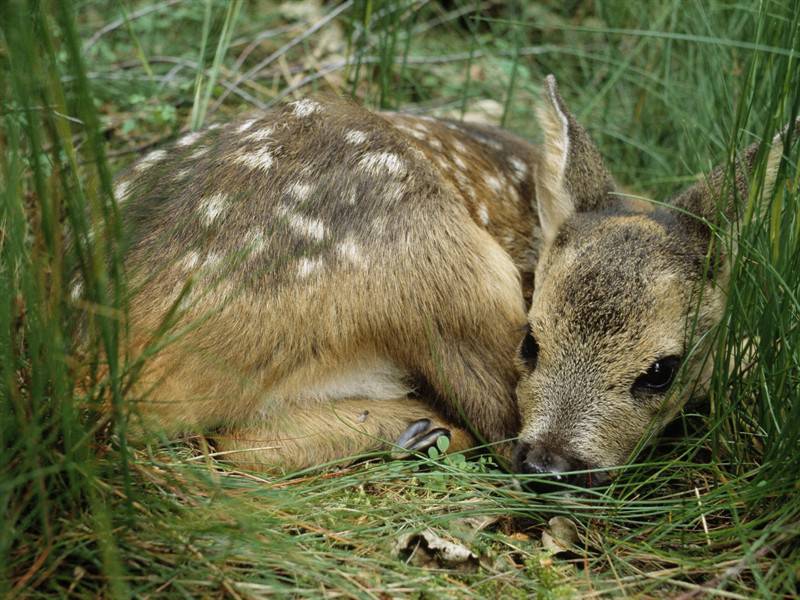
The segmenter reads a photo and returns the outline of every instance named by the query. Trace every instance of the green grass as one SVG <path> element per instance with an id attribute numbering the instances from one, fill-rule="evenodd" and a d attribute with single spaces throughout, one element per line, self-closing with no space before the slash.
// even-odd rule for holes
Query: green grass
<path id="1" fill-rule="evenodd" d="M 726 315 L 717 333 L 710 403 L 687 408 L 656 448 L 646 450 L 610 487 L 568 496 L 527 494 L 492 464 L 453 457 L 389 462 L 376 458 L 352 467 L 266 478 L 238 472 L 205 457 L 202 439 L 134 449 L 125 444 L 124 396 L 138 358 L 120 355 L 126 292 L 119 261 L 119 227 L 110 174 L 178 131 L 316 90 L 353 94 L 367 105 L 456 117 L 489 98 L 507 127 L 536 140 L 532 111 L 545 73 L 557 74 L 564 98 L 591 132 L 622 185 L 645 196 L 664 200 L 702 172 L 756 139 L 769 138 L 800 109 L 800 18 L 789 2 L 591 1 L 510 3 L 470 0 L 446 3 L 357 1 L 301 12 L 312 3 L 132 2 L 7 0 L 0 3 L 0 455 L 0 594 L 31 596 L 165 596 L 528 597 L 616 596 L 659 597 L 793 597 L 800 577 L 800 199 L 797 144 L 790 152 L 765 220 L 744 213 Z M 428 529 L 463 543 L 480 558 L 460 568 L 421 561 L 423 551 L 396 551 L 399 537 Z M 556 515 L 568 516 L 578 525 L 579 541 L 572 551 L 554 557 L 540 544 L 542 529 Z M 70 298 L 70 277 L 77 269 L 88 283 L 81 299 Z M 79 364 L 95 364 L 87 385 L 75 387 Z M 74 344 L 80 325 L 92 343 L 81 351 Z M 107 418 L 97 408 L 102 397 L 115 407 Z M 489 526 L 476 530 L 474 519 L 485 517 Z"/>

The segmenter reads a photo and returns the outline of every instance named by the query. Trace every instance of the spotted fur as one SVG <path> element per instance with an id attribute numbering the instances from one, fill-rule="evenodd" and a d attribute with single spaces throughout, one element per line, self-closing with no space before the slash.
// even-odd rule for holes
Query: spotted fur
<path id="1" fill-rule="evenodd" d="M 531 202 L 534 148 L 502 131 L 393 114 L 378 115 L 340 99 L 303 100 L 220 127 L 191 134 L 137 164 L 119 178 L 118 188 L 129 199 L 123 211 L 127 236 L 126 268 L 135 294 L 130 309 L 131 353 L 141 353 L 177 302 L 176 339 L 148 360 L 132 396 L 133 407 L 150 424 L 171 431 L 214 430 L 218 445 L 231 460 L 250 466 L 304 467 L 379 447 L 396 439 L 413 420 L 423 418 L 448 427 L 462 447 L 473 440 L 467 429 L 492 442 L 513 438 L 520 426 L 513 392 L 518 374 L 513 358 L 526 311 L 519 272 L 532 279 L 537 223 Z"/>
<path id="2" fill-rule="evenodd" d="M 643 434 L 656 430 L 677 412 L 686 397 L 632 394 L 631 383 L 661 355 L 689 356 L 691 342 L 710 330 L 722 314 L 723 269 L 708 270 L 705 258 L 710 238 L 708 228 L 680 212 L 637 205 L 621 197 L 588 135 L 571 117 L 550 77 L 538 115 L 546 138 L 540 148 L 494 127 L 394 113 L 375 114 L 341 99 L 307 99 L 185 136 L 167 149 L 155 150 L 118 178 L 115 190 L 122 205 L 127 241 L 125 264 L 134 294 L 130 309 L 130 354 L 149 351 L 155 333 L 170 318 L 174 338 L 147 361 L 131 397 L 135 413 L 166 431 L 212 431 L 229 461 L 255 468 L 300 468 L 387 446 L 418 418 L 450 429 L 456 448 L 474 443 L 474 435 L 495 443 L 521 434 L 516 456 L 521 467 L 543 453 L 562 457 L 558 467 L 582 465 L 606 467 L 625 461 Z M 678 207 L 710 218 L 721 176 L 716 174 L 676 199 Z M 528 327 L 533 334 L 538 357 L 519 361 L 520 341 Z M 752 152 L 746 156 L 738 185 L 745 186 Z"/>

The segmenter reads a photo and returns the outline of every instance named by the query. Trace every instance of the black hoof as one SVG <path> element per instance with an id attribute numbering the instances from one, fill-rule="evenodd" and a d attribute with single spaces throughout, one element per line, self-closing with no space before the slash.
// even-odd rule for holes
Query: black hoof
<path id="1" fill-rule="evenodd" d="M 410 446 L 418 436 L 422 435 L 430 429 L 431 425 L 431 421 L 428 419 L 419 419 L 419 420 L 412 422 L 396 441 L 396 445 L 405 449 L 410 449 Z"/>
<path id="2" fill-rule="evenodd" d="M 414 440 L 413 444 L 408 447 L 409 450 L 421 452 L 425 452 L 430 448 L 436 446 L 439 438 L 443 436 L 448 438 L 448 441 L 451 437 L 451 433 L 448 429 L 441 427 L 437 427 Z"/>
<path id="3" fill-rule="evenodd" d="M 447 429 L 443 427 L 432 427 L 432 422 L 428 419 L 420 419 L 410 424 L 408 428 L 404 431 L 396 441 L 395 445 L 406 451 L 400 455 L 406 456 L 411 452 L 425 452 L 432 447 L 436 447 L 437 440 L 443 436 L 451 439 L 451 432 Z"/>

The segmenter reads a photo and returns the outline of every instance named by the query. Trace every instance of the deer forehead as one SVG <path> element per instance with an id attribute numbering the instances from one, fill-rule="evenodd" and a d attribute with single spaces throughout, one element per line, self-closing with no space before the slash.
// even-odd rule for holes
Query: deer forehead
<path id="1" fill-rule="evenodd" d="M 626 395 L 634 379 L 643 372 L 655 361 L 666 356 L 683 356 L 686 351 L 685 315 L 668 304 L 647 303 L 643 305 L 629 304 L 617 305 L 610 311 L 600 307 L 595 310 L 577 311 L 566 317 L 545 313 L 532 320 L 539 351 L 537 364 L 532 374 L 540 383 L 548 382 L 557 388 L 554 401 L 560 394 L 574 398 L 575 390 L 582 389 L 589 394 L 587 401 L 594 401 L 601 398 L 608 400 L 613 390 Z"/>
<path id="2" fill-rule="evenodd" d="M 623 214 L 586 213 L 573 216 L 562 225 L 554 239 L 546 245 L 540 268 L 542 280 L 552 279 L 555 274 L 564 277 L 585 277 L 591 282 L 608 278 L 615 278 L 621 282 L 652 281 L 662 273 L 674 272 L 675 254 L 688 258 L 689 254 L 676 237 L 664 224 L 647 214 Z"/>
<path id="3" fill-rule="evenodd" d="M 636 340 L 664 339 L 664 346 L 674 345 L 676 335 L 681 335 L 696 280 L 695 275 L 684 268 L 684 263 L 674 260 L 675 243 L 664 226 L 641 215 L 606 217 L 593 224 L 568 222 L 548 249 L 547 254 L 539 267 L 531 316 L 548 315 L 546 331 L 558 330 L 557 335 L 572 344 L 582 340 L 613 340 L 615 344 L 629 344 Z"/>

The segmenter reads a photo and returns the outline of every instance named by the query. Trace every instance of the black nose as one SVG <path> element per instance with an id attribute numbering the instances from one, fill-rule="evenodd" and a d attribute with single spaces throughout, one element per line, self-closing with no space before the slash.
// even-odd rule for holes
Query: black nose
<path id="1" fill-rule="evenodd" d="M 516 471 L 524 474 L 545 476 L 533 481 L 534 487 L 541 489 L 546 486 L 561 483 L 589 487 L 607 480 L 605 473 L 570 473 L 574 471 L 583 471 L 594 468 L 583 461 L 568 453 L 545 444 L 530 444 L 519 442 L 514 453 L 514 467 Z"/>

